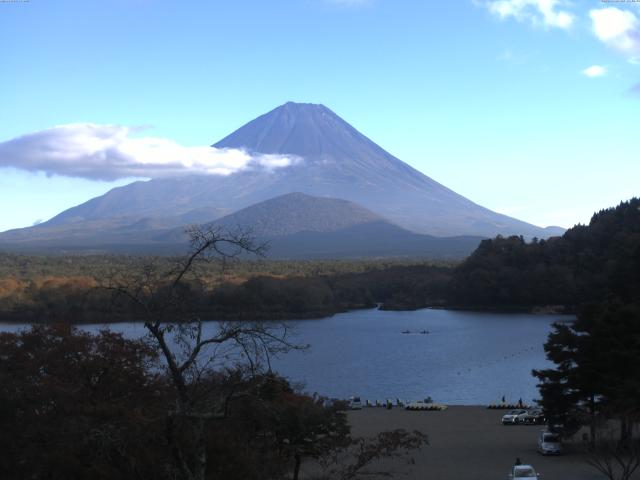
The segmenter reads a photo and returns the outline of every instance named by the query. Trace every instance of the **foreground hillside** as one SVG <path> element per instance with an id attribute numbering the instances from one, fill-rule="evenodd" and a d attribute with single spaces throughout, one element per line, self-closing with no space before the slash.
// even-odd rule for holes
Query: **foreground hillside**
<path id="1" fill-rule="evenodd" d="M 634 198 L 614 208 L 606 209 L 594 214 L 589 225 L 579 225 L 570 229 L 561 237 L 527 242 L 521 237 L 498 238 L 483 241 L 475 252 L 456 269 L 448 290 L 448 304 L 487 307 L 524 307 L 532 305 L 578 305 L 583 303 L 617 299 L 624 303 L 636 301 L 640 298 L 640 199 Z"/>

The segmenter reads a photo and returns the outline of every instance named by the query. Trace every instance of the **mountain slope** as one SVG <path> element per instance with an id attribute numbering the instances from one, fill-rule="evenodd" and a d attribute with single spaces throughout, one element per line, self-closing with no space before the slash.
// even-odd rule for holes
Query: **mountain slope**
<path id="1" fill-rule="evenodd" d="M 189 223 L 205 223 L 265 200 L 296 191 L 315 196 L 337 198 L 354 202 L 408 230 L 438 236 L 474 235 L 489 236 L 514 234 L 542 238 L 561 233 L 562 229 L 544 229 L 489 210 L 474 203 L 440 184 L 391 155 L 324 106 L 289 102 L 255 119 L 215 144 L 219 148 L 243 148 L 253 152 L 297 155 L 300 162 L 285 168 L 269 169 L 252 168 L 226 176 L 190 176 L 149 180 L 115 188 L 106 194 L 65 211 L 43 224 L 11 233 L 8 237 L 36 238 L 40 236 L 62 236 L 72 227 L 78 234 L 90 230 L 109 231 L 135 225 L 132 230 L 139 231 L 146 222 L 150 230 L 176 227 Z M 0 241 L 8 241 L 7 234 L 0 234 Z"/>
<path id="2" fill-rule="evenodd" d="M 411 232 L 391 223 L 382 217 L 354 203 L 338 199 L 314 197 L 299 193 L 290 193 L 253 205 L 210 223 L 211 227 L 221 227 L 229 231 L 247 231 L 259 241 L 269 243 L 268 258 L 344 258 L 393 256 L 398 257 L 463 258 L 470 254 L 479 244 L 483 237 L 464 236 L 444 238 L 418 234 Z M 172 244 L 188 239 L 183 229 L 175 229 L 157 236 L 152 240 Z"/>
<path id="3" fill-rule="evenodd" d="M 290 193 L 250 206 L 206 225 L 214 228 L 220 227 L 232 232 L 248 232 L 259 243 L 269 243 L 267 257 L 281 259 L 327 258 L 402 257 L 420 257 L 446 259 L 460 259 L 466 257 L 478 246 L 483 237 L 464 236 L 447 238 L 416 234 L 391 223 L 382 217 L 354 203 L 338 199 L 314 197 L 299 193 Z M 137 254 L 182 254 L 188 249 L 188 237 L 184 226 L 168 229 L 165 222 L 146 219 L 129 225 L 125 222 L 109 229 L 100 228 L 100 221 L 92 220 L 64 226 L 51 226 L 39 232 L 37 238 L 30 237 L 21 231 L 7 233 L 5 241 L 1 246 L 10 250 L 30 253 L 35 252 L 61 253 L 84 252 L 100 253 L 111 252 Z"/>
<path id="4" fill-rule="evenodd" d="M 358 224 L 338 230 L 323 232 L 302 231 L 289 235 L 270 239 L 268 255 L 273 258 L 299 259 L 342 258 L 399 257 L 442 259 L 463 259 L 472 253 L 478 246 L 483 237 L 462 236 L 452 237 L 435 237 L 427 235 L 415 234 L 383 220 Z"/>
<path id="5" fill-rule="evenodd" d="M 227 229 L 238 227 L 249 229 L 257 236 L 268 238 L 277 237 L 294 234 L 300 232 L 330 232 L 362 224 L 384 220 L 382 217 L 354 203 L 339 199 L 314 197 L 300 193 L 294 192 L 255 204 L 218 220 L 214 224 L 222 226 Z"/>

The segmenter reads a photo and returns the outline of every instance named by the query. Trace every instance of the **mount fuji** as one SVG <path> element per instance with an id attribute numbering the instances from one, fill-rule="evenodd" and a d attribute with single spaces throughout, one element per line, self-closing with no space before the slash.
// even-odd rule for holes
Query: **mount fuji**
<path id="1" fill-rule="evenodd" d="M 173 235 L 162 234 L 190 224 L 211 222 L 258 203 L 295 192 L 319 198 L 346 200 L 364 208 L 385 221 L 411 233 L 439 237 L 467 236 L 492 237 L 499 234 L 546 238 L 564 232 L 558 227 L 542 228 L 487 209 L 444 186 L 390 154 L 323 105 L 289 102 L 253 120 L 213 145 L 217 148 L 243 149 L 252 154 L 276 154 L 294 157 L 299 160 L 281 169 L 251 168 L 227 175 L 193 175 L 134 182 L 62 212 L 50 220 L 33 227 L 13 230 L 0 234 L 0 248 L 19 245 L 32 247 L 72 245 L 76 248 L 98 246 L 109 250 L 109 246 L 136 244 L 142 251 L 145 244 L 157 247 Z M 314 219 L 312 210 L 307 213 Z"/>

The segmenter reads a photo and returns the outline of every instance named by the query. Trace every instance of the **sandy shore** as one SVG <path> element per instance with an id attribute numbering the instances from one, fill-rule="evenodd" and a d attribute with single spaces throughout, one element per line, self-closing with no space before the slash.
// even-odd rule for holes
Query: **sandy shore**
<path id="1" fill-rule="evenodd" d="M 414 453 L 415 464 L 409 465 L 404 461 L 391 461 L 384 465 L 385 469 L 397 472 L 396 478 L 411 480 L 458 480 L 499 479 L 507 480 L 510 467 L 518 456 L 525 463 L 531 463 L 542 475 L 541 480 L 600 480 L 604 477 L 585 463 L 582 456 L 568 448 L 564 455 L 553 457 L 545 457 L 536 452 L 537 436 L 543 426 L 503 426 L 500 421 L 504 411 L 487 409 L 483 407 L 453 406 L 442 412 L 406 411 L 402 409 L 366 408 L 362 410 L 349 412 L 349 418 L 354 436 L 372 436 L 382 431 L 400 428 L 408 430 L 420 430 L 429 436 L 429 445 Z"/>

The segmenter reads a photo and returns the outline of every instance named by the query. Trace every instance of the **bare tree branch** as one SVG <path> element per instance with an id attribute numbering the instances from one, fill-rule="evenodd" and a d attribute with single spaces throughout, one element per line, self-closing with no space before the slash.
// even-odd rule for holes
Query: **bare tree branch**
<path id="1" fill-rule="evenodd" d="M 151 265 L 143 265 L 138 275 L 115 278 L 104 289 L 112 293 L 112 303 L 125 300 L 143 320 L 145 327 L 161 353 L 177 396 L 175 408 L 168 412 L 167 427 L 167 440 L 171 446 L 181 478 L 189 480 L 204 480 L 207 468 L 205 422 L 225 416 L 232 399 L 244 394 L 236 387 L 230 388 L 225 395 L 202 386 L 215 374 L 213 359 L 222 346 L 226 352 L 224 362 L 228 363 L 238 354 L 237 361 L 244 361 L 253 375 L 259 372 L 264 361 L 271 368 L 270 357 L 295 349 L 305 348 L 294 344 L 287 339 L 288 331 L 278 325 L 261 323 L 217 322 L 209 324 L 206 332 L 202 321 L 195 312 L 186 295 L 189 285 L 204 287 L 204 283 L 197 275 L 198 262 L 220 261 L 223 267 L 229 261 L 244 255 L 263 255 L 267 244 L 256 244 L 247 231 L 227 232 L 218 226 L 204 228 L 192 227 L 188 231 L 191 241 L 190 253 L 176 263 L 175 267 L 163 272 Z M 179 424 L 181 430 L 187 428 L 190 445 L 182 444 L 176 430 Z M 204 355 L 209 346 L 214 348 L 214 355 Z"/>

